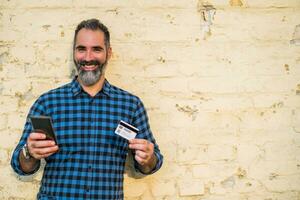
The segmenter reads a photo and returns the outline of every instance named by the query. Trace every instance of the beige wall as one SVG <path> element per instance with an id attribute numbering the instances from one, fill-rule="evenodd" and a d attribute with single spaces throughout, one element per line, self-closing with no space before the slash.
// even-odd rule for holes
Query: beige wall
<path id="1" fill-rule="evenodd" d="M 93 17 L 101 19 L 111 30 L 114 53 L 107 72 L 107 77 L 111 83 L 128 90 L 142 98 L 148 110 L 152 128 L 165 158 L 163 168 L 154 175 L 139 179 L 135 179 L 126 174 L 125 185 L 126 199 L 202 200 L 300 200 L 300 46 L 289 43 L 293 38 L 296 25 L 300 24 L 300 0 L 213 0 L 209 1 L 181 0 L 142 1 L 138 0 L 117 1 L 105 0 L 50 0 L 0 0 L 0 143 L 0 199 L 34 199 L 39 186 L 41 172 L 30 181 L 23 178 L 21 182 L 11 170 L 9 163 L 11 154 L 20 137 L 26 115 L 32 103 L 41 93 L 70 81 L 72 66 L 71 46 L 74 28 L 81 20 Z M 210 12 L 213 24 L 208 23 Z"/>

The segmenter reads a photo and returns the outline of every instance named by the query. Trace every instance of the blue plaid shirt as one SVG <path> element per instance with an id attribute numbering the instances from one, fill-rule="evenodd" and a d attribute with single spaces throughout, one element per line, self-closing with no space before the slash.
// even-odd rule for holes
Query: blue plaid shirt
<path id="1" fill-rule="evenodd" d="M 40 96 L 31 108 L 28 116 L 31 115 L 42 115 L 51 116 L 58 142 L 59 147 L 59 151 L 46 159 L 46 164 L 37 199 L 91 199 L 114 200 L 123 199 L 123 177 L 126 157 L 129 151 L 128 145 L 128 141 L 117 135 L 114 132 L 120 120 L 122 120 L 138 128 L 139 132 L 136 137 L 146 139 L 154 143 L 155 147 L 154 151 L 158 161 L 156 166 L 151 173 L 153 173 L 161 167 L 163 158 L 152 134 L 148 122 L 148 118 L 144 107 L 139 98 L 112 85 L 111 86 L 106 79 L 102 90 L 94 97 L 89 96 L 81 87 L 76 78 L 72 82 L 61 87 L 50 91 Z M 27 116 L 27 119 L 23 134 L 12 156 L 11 164 L 14 171 L 20 175 L 27 175 L 20 168 L 18 156 L 29 135 L 33 130 Z M 135 162 L 136 171 L 138 169 L 136 161 Z"/>

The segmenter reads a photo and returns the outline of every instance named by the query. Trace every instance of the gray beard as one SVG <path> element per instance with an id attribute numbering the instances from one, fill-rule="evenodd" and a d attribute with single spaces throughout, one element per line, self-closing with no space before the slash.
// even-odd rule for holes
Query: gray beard
<path id="1" fill-rule="evenodd" d="M 91 86 L 97 83 L 100 79 L 103 74 L 105 67 L 107 63 L 105 63 L 98 65 L 98 66 L 95 70 L 91 71 L 87 71 L 83 70 L 79 64 L 76 64 L 76 67 L 78 71 L 78 75 L 80 79 L 85 86 Z"/>

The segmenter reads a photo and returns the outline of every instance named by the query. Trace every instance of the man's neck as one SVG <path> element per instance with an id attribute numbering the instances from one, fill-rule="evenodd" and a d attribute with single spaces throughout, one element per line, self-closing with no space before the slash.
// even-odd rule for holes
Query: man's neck
<path id="1" fill-rule="evenodd" d="M 77 79 L 85 92 L 87 92 L 90 96 L 94 97 L 98 92 L 102 90 L 104 83 L 105 79 L 104 75 L 102 75 L 99 80 L 98 82 L 97 82 L 93 85 L 89 86 L 85 86 L 82 82 L 79 77 Z"/>

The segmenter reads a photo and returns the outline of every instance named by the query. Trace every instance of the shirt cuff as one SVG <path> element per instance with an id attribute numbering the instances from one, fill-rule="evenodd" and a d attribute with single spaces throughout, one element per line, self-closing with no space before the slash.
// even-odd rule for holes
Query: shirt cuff
<path id="1" fill-rule="evenodd" d="M 163 157 L 160 153 L 154 152 L 154 153 L 156 157 L 156 164 L 155 166 L 151 171 L 146 173 L 142 171 L 139 167 L 139 165 L 136 160 L 133 161 L 135 161 L 134 163 L 136 171 L 137 171 L 145 175 L 149 175 L 154 173 L 160 169 L 162 165 L 163 161 Z"/>
<path id="2" fill-rule="evenodd" d="M 36 166 L 36 167 L 33 171 L 29 173 L 24 173 L 26 172 L 22 171 L 19 160 L 19 154 L 22 153 L 22 146 L 18 146 L 15 150 L 12 156 L 11 163 L 11 165 L 13 169 L 18 175 L 22 176 L 26 176 L 31 175 L 35 173 L 39 170 L 40 166 L 40 160 L 39 162 Z"/>

